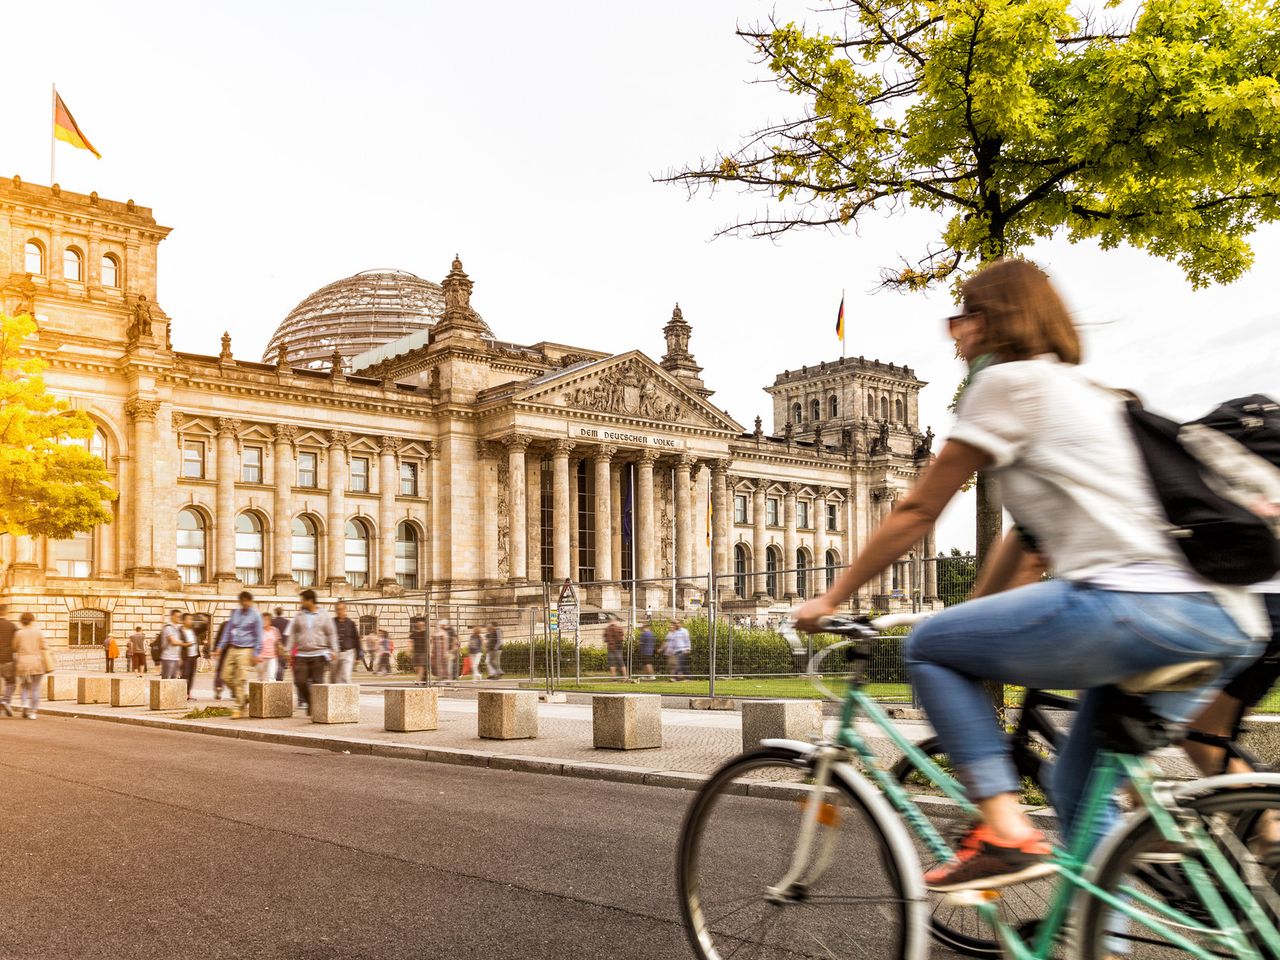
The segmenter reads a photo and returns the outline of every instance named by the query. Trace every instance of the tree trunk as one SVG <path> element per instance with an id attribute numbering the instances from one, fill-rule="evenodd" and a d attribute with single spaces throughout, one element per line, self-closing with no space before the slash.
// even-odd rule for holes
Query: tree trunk
<path id="1" fill-rule="evenodd" d="M 1002 534 L 1003 518 L 1002 508 L 994 481 L 983 472 L 979 472 L 976 487 L 976 541 L 977 565 L 979 572 L 993 554 Z M 1004 685 L 997 681 L 985 681 L 984 686 L 996 710 L 997 715 L 1003 723 L 1005 716 Z"/>

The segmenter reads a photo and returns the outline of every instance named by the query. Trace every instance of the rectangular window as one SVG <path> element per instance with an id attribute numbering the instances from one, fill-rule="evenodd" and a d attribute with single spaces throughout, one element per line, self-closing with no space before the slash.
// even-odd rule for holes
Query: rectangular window
<path id="1" fill-rule="evenodd" d="M 317 454 L 313 452 L 303 452 L 298 454 L 297 469 L 297 486 L 307 488 L 313 488 L 317 486 Z"/>
<path id="2" fill-rule="evenodd" d="M 182 476 L 189 479 L 203 479 L 205 475 L 205 443 L 198 441 L 186 440 L 183 445 Z"/>
<path id="3" fill-rule="evenodd" d="M 369 492 L 369 459 L 360 457 L 352 457 L 350 465 L 350 484 L 349 489 L 354 492 Z"/>
<path id="4" fill-rule="evenodd" d="M 838 531 L 838 505 L 833 503 L 826 504 L 826 529 L 829 531 Z"/>
<path id="5" fill-rule="evenodd" d="M 56 575 L 60 577 L 85 578 L 92 576 L 93 535 L 87 531 L 73 535 L 70 539 L 50 541 L 50 546 L 52 550 Z"/>
<path id="6" fill-rule="evenodd" d="M 418 476 L 417 465 L 414 463 L 402 462 L 400 466 L 400 495 L 414 497 L 418 496 Z"/>
<path id="7" fill-rule="evenodd" d="M 249 483 L 261 483 L 263 476 L 262 470 L 263 464 L 263 451 L 262 447 L 246 446 L 242 452 L 242 482 Z"/>
<path id="8" fill-rule="evenodd" d="M 734 522 L 737 524 L 745 524 L 748 522 L 747 515 L 747 504 L 748 498 L 744 495 L 734 495 Z"/>
<path id="9" fill-rule="evenodd" d="M 810 527 L 809 518 L 809 508 L 810 504 L 806 501 L 797 501 L 796 507 L 797 515 L 797 527 L 801 529 L 807 529 Z"/>
<path id="10" fill-rule="evenodd" d="M 779 526 L 779 500 L 776 498 L 766 498 L 766 522 L 768 526 Z"/>

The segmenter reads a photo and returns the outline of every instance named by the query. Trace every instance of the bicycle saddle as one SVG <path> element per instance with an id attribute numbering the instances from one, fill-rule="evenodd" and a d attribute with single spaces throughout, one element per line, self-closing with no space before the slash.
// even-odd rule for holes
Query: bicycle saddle
<path id="1" fill-rule="evenodd" d="M 1180 692 L 1193 690 L 1208 684 L 1220 673 L 1222 664 L 1213 660 L 1198 660 L 1159 668 L 1132 675 L 1114 685 L 1125 693 L 1133 695 L 1166 692 Z"/>

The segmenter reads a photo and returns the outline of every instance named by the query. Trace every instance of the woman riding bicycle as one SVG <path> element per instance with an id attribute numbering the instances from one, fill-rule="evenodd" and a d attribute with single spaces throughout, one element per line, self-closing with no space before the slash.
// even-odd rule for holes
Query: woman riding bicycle
<path id="1" fill-rule="evenodd" d="M 976 471 L 988 471 L 1013 518 L 1040 540 L 1055 578 L 946 609 L 916 629 L 908 643 L 907 660 L 918 696 L 982 818 L 961 842 L 957 858 L 925 875 L 926 886 L 941 891 L 996 887 L 1049 874 L 1049 846 L 1020 809 L 1018 778 L 982 680 L 1036 687 L 1086 689 L 1075 725 L 1055 769 L 1053 799 L 1064 829 L 1070 828 L 1098 747 L 1094 731 L 1100 689 L 1140 672 L 1202 659 L 1223 660 L 1224 668 L 1214 686 L 1189 693 L 1153 695 L 1149 704 L 1161 716 L 1182 722 L 1195 713 L 1198 703 L 1256 657 L 1269 630 L 1256 596 L 1207 583 L 1189 569 L 1172 539 L 1129 429 L 1122 399 L 1079 373 L 1080 341 L 1065 306 L 1045 275 L 1029 261 L 1005 260 L 989 265 L 963 285 L 963 311 L 949 319 L 949 331 L 971 371 L 951 437 L 914 489 L 869 540 L 859 557 L 826 594 L 803 605 L 796 618 L 801 629 L 814 630 L 855 592 L 917 543 Z M 1022 549 L 1016 536 L 1003 542 L 995 562 L 1016 570 Z"/>

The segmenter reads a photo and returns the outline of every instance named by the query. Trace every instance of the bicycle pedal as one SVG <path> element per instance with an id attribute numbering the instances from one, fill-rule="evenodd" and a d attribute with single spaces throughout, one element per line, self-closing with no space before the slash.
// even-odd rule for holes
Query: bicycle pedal
<path id="1" fill-rule="evenodd" d="M 971 889 L 950 892 L 943 895 L 943 901 L 947 906 L 974 907 L 996 902 L 1000 899 L 1001 893 L 999 889 Z"/>

